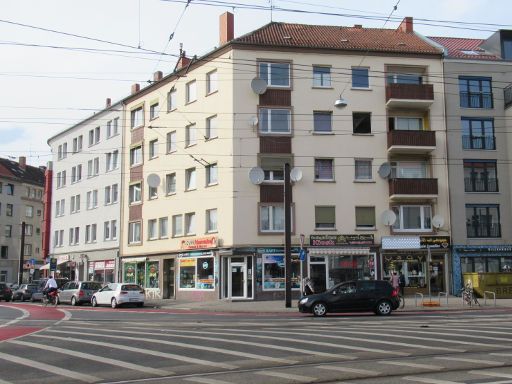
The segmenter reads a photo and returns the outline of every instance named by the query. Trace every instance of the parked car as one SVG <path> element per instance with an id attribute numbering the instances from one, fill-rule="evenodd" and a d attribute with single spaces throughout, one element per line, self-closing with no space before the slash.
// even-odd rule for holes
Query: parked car
<path id="1" fill-rule="evenodd" d="M 19 288 L 19 284 L 17 283 L 9 283 L 7 284 L 8 286 L 13 292 Z"/>
<path id="2" fill-rule="evenodd" d="M 14 291 L 12 297 L 12 301 L 19 300 L 23 301 L 32 299 L 31 298 L 33 293 L 37 290 L 38 286 L 38 284 L 33 283 L 29 284 L 22 284 L 19 288 Z"/>
<path id="3" fill-rule="evenodd" d="M 113 309 L 120 305 L 130 303 L 136 304 L 139 307 L 143 307 L 145 298 L 144 290 L 139 285 L 124 283 L 110 283 L 97 292 L 93 294 L 91 301 L 93 307 L 100 305 L 111 305 Z"/>
<path id="4" fill-rule="evenodd" d="M 391 312 L 399 307 L 399 302 L 398 289 L 394 289 L 389 282 L 380 280 L 360 280 L 341 283 L 322 293 L 302 297 L 299 301 L 298 307 L 301 313 L 311 313 L 316 316 L 323 316 L 330 312 L 357 312 L 372 311 L 379 315 L 389 315 Z"/>
<path id="5" fill-rule="evenodd" d="M 38 287 L 36 291 L 32 293 L 31 300 L 32 302 L 37 301 L 41 301 L 43 296 L 43 290 L 45 286 L 48 279 L 49 278 L 42 278 L 44 279 L 37 280 Z M 66 278 L 56 278 L 57 285 L 59 289 L 70 280 Z"/>
<path id="6" fill-rule="evenodd" d="M 7 302 L 11 300 L 12 296 L 12 290 L 8 286 L 6 283 L 0 283 L 0 300 L 4 300 Z"/>
<path id="7" fill-rule="evenodd" d="M 79 305 L 85 303 L 91 303 L 91 298 L 93 294 L 102 288 L 102 284 L 98 282 L 90 281 L 70 281 L 63 285 L 59 292 L 58 296 L 60 303 L 69 303 L 74 306 Z"/>

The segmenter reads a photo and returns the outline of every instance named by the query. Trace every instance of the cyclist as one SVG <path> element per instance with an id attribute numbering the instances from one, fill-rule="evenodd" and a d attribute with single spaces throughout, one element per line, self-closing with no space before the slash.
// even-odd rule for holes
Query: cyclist
<path id="1" fill-rule="evenodd" d="M 57 282 L 56 281 L 53 276 L 50 276 L 46 283 L 44 288 L 43 291 L 49 302 L 50 300 L 50 293 L 58 290 Z"/>

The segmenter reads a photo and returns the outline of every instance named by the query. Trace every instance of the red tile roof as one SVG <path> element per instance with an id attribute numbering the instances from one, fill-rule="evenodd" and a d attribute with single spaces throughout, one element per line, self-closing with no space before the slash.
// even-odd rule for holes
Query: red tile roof
<path id="1" fill-rule="evenodd" d="M 480 39 L 446 37 L 428 37 L 432 40 L 446 48 L 448 51 L 447 56 L 453 58 L 459 58 L 477 60 L 500 60 L 499 56 L 487 52 L 479 47 L 486 40 Z"/>
<path id="2" fill-rule="evenodd" d="M 414 33 L 407 33 L 389 29 L 363 28 L 317 25 L 295 24 L 272 22 L 259 29 L 233 40 L 233 44 L 246 44 L 262 46 L 273 46 L 297 48 L 310 48 L 389 53 L 422 54 L 440 55 L 442 53 L 440 49 L 430 44 Z"/>

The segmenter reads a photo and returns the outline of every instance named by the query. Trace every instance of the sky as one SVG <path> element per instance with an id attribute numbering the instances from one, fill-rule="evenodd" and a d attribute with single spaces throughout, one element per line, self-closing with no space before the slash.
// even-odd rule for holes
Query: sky
<path id="1" fill-rule="evenodd" d="M 235 38 L 273 21 L 327 25 L 351 26 L 355 24 L 377 28 L 396 28 L 403 17 L 413 16 L 415 31 L 427 36 L 448 36 L 486 38 L 498 29 L 512 29 L 512 0 L 336 0 L 272 0 L 273 12 L 269 10 L 271 0 L 193 0 L 187 5 L 185 0 L 17 0 L 3 1 L 0 19 L 0 157 L 16 159 L 20 156 L 27 156 L 27 163 L 35 166 L 44 165 L 51 160 L 51 152 L 47 142 L 48 138 L 103 109 L 107 97 L 115 102 L 127 96 L 133 83 L 146 84 L 158 69 L 166 75 L 173 71 L 181 43 L 188 56 L 206 54 L 219 44 L 219 16 L 226 11 L 234 12 Z M 485 23 L 478 25 L 446 23 L 438 21 Z M 393 17 L 386 21 L 391 12 Z"/>

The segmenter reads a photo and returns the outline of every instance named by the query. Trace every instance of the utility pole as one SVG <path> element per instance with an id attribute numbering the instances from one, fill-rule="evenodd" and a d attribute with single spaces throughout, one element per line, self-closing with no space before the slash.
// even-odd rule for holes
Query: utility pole
<path id="1" fill-rule="evenodd" d="M 24 256 L 25 236 L 25 227 L 26 225 L 24 221 L 23 221 L 21 225 L 21 245 L 19 263 L 18 284 L 21 285 L 22 283 L 23 276 Z"/>
<path id="2" fill-rule="evenodd" d="M 291 236 L 291 199 L 292 197 L 291 192 L 290 169 L 290 164 L 286 163 L 284 166 L 284 200 L 285 232 L 285 304 L 286 308 L 291 308 Z"/>

